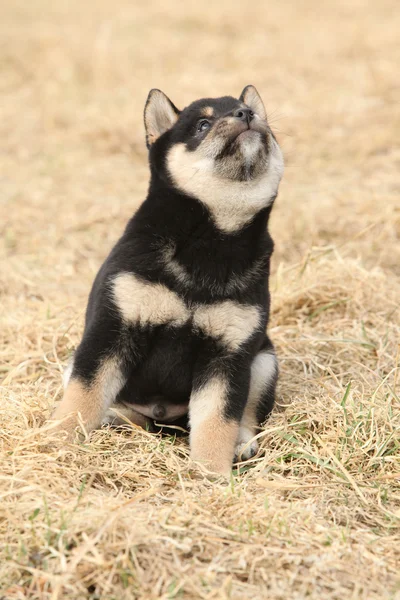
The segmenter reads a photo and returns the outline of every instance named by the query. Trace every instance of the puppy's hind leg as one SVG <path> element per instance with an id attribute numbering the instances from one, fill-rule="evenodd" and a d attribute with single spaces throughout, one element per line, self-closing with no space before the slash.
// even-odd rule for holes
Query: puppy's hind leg
<path id="1" fill-rule="evenodd" d="M 278 374 L 278 365 L 276 356 L 273 347 L 267 339 L 263 347 L 255 357 L 251 366 L 251 371 L 250 386 L 248 398 L 240 424 L 238 439 L 235 452 L 236 460 L 247 460 L 256 454 L 258 450 L 258 445 L 257 440 L 251 440 L 257 433 L 257 426 L 267 418 L 273 407 L 275 396 L 275 391 Z"/>
<path id="2" fill-rule="evenodd" d="M 94 336 L 86 333 L 74 356 L 71 370 L 65 379 L 65 392 L 61 402 L 52 415 L 52 419 L 61 421 L 57 429 L 66 431 L 69 437 L 73 437 L 76 426 L 81 423 L 87 433 L 99 426 L 108 408 L 114 401 L 119 392 L 125 384 L 127 378 L 122 357 L 113 350 L 117 345 L 114 340 L 104 340 L 94 332 Z"/>

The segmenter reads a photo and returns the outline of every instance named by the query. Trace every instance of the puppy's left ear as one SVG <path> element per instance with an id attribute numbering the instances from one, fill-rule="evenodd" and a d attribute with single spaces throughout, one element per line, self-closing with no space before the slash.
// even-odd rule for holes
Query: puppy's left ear
<path id="1" fill-rule="evenodd" d="M 164 133 L 172 127 L 176 122 L 179 116 L 180 112 L 163 92 L 157 89 L 152 89 L 149 93 L 145 106 L 144 113 L 144 121 L 146 133 L 146 143 L 148 148 Z"/>
<path id="2" fill-rule="evenodd" d="M 243 90 L 239 99 L 239 100 L 243 102 L 250 108 L 262 119 L 266 120 L 267 116 L 265 108 L 262 100 L 256 88 L 252 85 L 247 85 Z"/>

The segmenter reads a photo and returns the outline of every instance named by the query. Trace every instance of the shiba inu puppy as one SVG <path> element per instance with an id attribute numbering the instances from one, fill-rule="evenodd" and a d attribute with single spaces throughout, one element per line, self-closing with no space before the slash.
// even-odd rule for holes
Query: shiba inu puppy
<path id="1" fill-rule="evenodd" d="M 268 123 L 264 104 L 254 86 L 247 86 L 238 99 L 228 96 L 215 99 L 200 99 L 180 112 L 161 90 L 151 89 L 145 107 L 144 118 L 151 173 L 148 195 L 99 271 L 90 294 L 83 337 L 65 374 L 65 393 L 52 418 L 60 421 L 59 427 L 72 435 L 79 421 L 88 431 L 114 419 L 113 407 L 134 423 L 146 427 L 155 421 L 172 424 L 187 414 L 189 423 L 191 456 L 212 471 L 229 476 L 234 457 L 246 459 L 257 453 L 257 442 L 251 440 L 272 409 L 278 372 L 277 360 L 272 343 L 266 334 L 270 303 L 268 281 L 273 243 L 267 229 L 268 220 L 283 172 L 282 153 Z"/>

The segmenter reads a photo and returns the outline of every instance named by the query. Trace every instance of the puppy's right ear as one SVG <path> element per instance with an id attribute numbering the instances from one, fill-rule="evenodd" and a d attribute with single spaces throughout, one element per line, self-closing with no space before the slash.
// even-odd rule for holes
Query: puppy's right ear
<path id="1" fill-rule="evenodd" d="M 157 89 L 152 89 L 149 93 L 145 106 L 144 113 L 144 121 L 146 133 L 146 143 L 148 148 L 164 133 L 172 127 L 176 122 L 179 116 L 180 112 L 163 92 Z"/>

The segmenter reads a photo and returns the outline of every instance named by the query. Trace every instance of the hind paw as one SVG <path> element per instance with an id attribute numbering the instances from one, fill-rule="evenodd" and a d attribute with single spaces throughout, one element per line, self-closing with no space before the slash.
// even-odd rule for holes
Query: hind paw
<path id="1" fill-rule="evenodd" d="M 258 452 L 259 447 L 257 440 L 253 439 L 255 434 L 254 432 L 248 429 L 241 428 L 239 434 L 238 441 L 235 450 L 235 457 L 234 462 L 239 462 L 247 460 L 255 456 Z"/>

